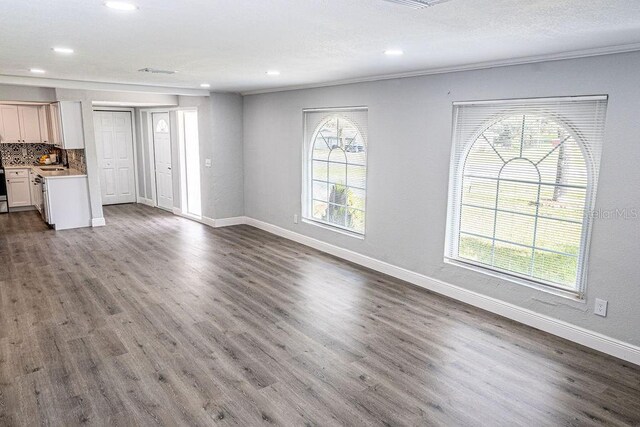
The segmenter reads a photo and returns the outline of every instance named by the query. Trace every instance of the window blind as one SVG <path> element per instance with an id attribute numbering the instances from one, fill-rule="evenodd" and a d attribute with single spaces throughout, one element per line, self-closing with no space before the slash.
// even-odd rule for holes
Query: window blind
<path id="1" fill-rule="evenodd" d="M 304 153 L 303 215 L 306 219 L 343 229 L 361 235 L 365 232 L 367 154 L 367 108 L 322 109 L 304 110 Z"/>
<path id="2" fill-rule="evenodd" d="M 607 101 L 606 96 L 534 99 L 454 103 L 454 121 L 445 259 L 474 266 L 488 272 L 526 283 L 540 284 L 582 296 L 585 285 L 591 212 L 595 198 L 603 140 Z"/>

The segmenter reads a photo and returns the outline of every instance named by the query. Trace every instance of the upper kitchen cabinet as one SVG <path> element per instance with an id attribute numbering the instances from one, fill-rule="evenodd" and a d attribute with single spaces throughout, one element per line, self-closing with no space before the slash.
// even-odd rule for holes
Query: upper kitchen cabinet
<path id="1" fill-rule="evenodd" d="M 18 143 L 22 142 L 22 139 L 20 131 L 20 127 L 18 110 L 18 106 L 14 105 L 0 105 L 0 142 L 5 143 Z"/>
<path id="2" fill-rule="evenodd" d="M 81 103 L 76 101 L 61 101 L 53 103 L 49 106 L 50 118 L 49 122 L 50 126 L 50 143 L 63 149 L 84 149 L 85 145 L 84 140 L 82 110 Z"/>
<path id="3" fill-rule="evenodd" d="M 40 105 L 38 107 L 39 125 L 41 137 L 41 142 L 46 144 L 50 144 L 50 126 L 49 122 L 50 118 L 49 105 Z"/>
<path id="4" fill-rule="evenodd" d="M 48 139 L 48 131 L 43 132 L 41 121 L 40 110 L 42 106 L 36 105 L 12 105 L 4 104 L 0 106 L 0 142 L 5 143 L 46 143 Z"/>
<path id="5" fill-rule="evenodd" d="M 21 141 L 22 143 L 41 143 L 43 139 L 40 128 L 39 111 L 39 107 L 30 105 L 18 105 L 18 113 Z"/>

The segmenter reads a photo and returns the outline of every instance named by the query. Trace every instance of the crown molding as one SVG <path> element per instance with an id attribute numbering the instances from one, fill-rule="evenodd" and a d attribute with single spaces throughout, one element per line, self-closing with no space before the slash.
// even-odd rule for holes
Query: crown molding
<path id="1" fill-rule="evenodd" d="M 478 70 L 518 65 L 574 59 L 640 51 L 640 43 L 627 44 L 557 53 L 516 58 L 503 60 L 489 61 L 457 66 L 426 69 L 422 70 L 365 77 L 298 85 L 285 86 L 274 88 L 253 90 L 241 92 L 242 96 L 306 89 L 336 86 L 341 85 L 397 79 L 458 72 Z"/>
<path id="2" fill-rule="evenodd" d="M 0 84 L 53 88 L 82 90 L 103 91 L 132 92 L 139 92 L 161 94 L 191 96 L 210 96 L 209 90 L 185 88 L 130 84 L 73 80 L 22 76 L 4 75 L 0 75 Z"/>

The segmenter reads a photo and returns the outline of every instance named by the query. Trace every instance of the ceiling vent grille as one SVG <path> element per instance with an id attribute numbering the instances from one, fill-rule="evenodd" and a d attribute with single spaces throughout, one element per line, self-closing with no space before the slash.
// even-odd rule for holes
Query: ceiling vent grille
<path id="1" fill-rule="evenodd" d="M 175 71 L 167 70 L 163 70 L 146 67 L 138 70 L 140 72 L 158 74 L 174 74 L 177 72 Z"/>
<path id="2" fill-rule="evenodd" d="M 450 0 L 385 0 L 385 1 L 402 5 L 414 9 L 421 9 L 433 6 L 442 3 L 449 1 Z"/>

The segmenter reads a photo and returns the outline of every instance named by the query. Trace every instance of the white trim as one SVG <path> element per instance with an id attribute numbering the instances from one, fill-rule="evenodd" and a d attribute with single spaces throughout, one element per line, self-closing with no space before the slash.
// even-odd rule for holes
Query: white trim
<path id="1" fill-rule="evenodd" d="M 169 87 L 147 85 L 103 82 L 74 80 L 21 76 L 0 74 L 0 84 L 10 84 L 15 85 L 70 89 L 105 91 L 132 92 L 138 92 L 176 95 L 193 96 L 210 96 L 209 90 L 187 88 Z"/>
<path id="2" fill-rule="evenodd" d="M 204 216 L 197 222 L 200 222 L 210 227 L 216 228 L 216 220 L 211 218 L 205 217 Z"/>
<path id="3" fill-rule="evenodd" d="M 510 319 L 627 361 L 640 366 L 640 347 L 619 340 L 524 308 L 436 279 L 379 260 L 264 222 L 251 218 L 246 217 L 246 224 L 302 244 L 407 282 Z"/>
<path id="4" fill-rule="evenodd" d="M 585 95 L 581 96 L 548 97 L 519 98 L 513 99 L 476 100 L 478 101 L 457 101 L 453 102 L 453 106 L 485 105 L 498 104 L 498 105 L 508 103 L 517 103 L 521 102 L 529 104 L 536 103 L 565 102 L 570 101 L 574 102 L 583 101 L 587 101 L 608 100 L 608 95 Z"/>
<path id="5" fill-rule="evenodd" d="M 173 207 L 173 214 L 193 221 L 198 222 L 213 228 L 218 228 L 246 224 L 247 222 L 247 217 L 242 216 L 218 219 L 208 218 L 210 217 L 199 217 L 191 214 L 185 213 L 179 208 Z"/>
<path id="6" fill-rule="evenodd" d="M 103 218 L 92 218 L 91 222 L 91 226 L 94 227 L 98 227 L 105 226 L 106 224 L 105 218 L 101 217 Z"/>
<path id="7" fill-rule="evenodd" d="M 434 68 L 418 71 L 388 74 L 357 78 L 307 84 L 286 86 L 281 87 L 246 91 L 241 92 L 242 96 L 287 91 L 334 86 L 349 84 L 422 76 L 467 71 L 479 70 L 500 67 L 529 64 L 543 62 L 573 59 L 632 52 L 640 50 L 640 43 L 628 44 L 597 48 L 579 50 L 552 54 L 540 55 L 509 59 L 483 62 L 471 64 L 448 67 Z"/>
<path id="8" fill-rule="evenodd" d="M 239 225 L 246 224 L 248 219 L 249 218 L 242 216 L 238 216 L 240 217 L 234 217 L 217 219 L 213 220 L 214 222 L 214 227 L 218 228 L 223 227 Z"/>
<path id="9" fill-rule="evenodd" d="M 352 107 L 332 107 L 310 108 L 303 108 L 303 112 L 340 112 L 347 111 L 345 112 L 354 111 L 368 111 L 368 106 L 354 106 Z"/>
<path id="10" fill-rule="evenodd" d="M 141 109 L 138 109 L 137 114 L 138 121 L 140 128 L 140 137 L 141 139 L 139 147 L 140 151 L 139 155 L 141 156 L 142 182 L 142 188 L 145 195 L 145 200 L 148 200 L 153 206 L 153 199 L 148 198 L 146 182 L 147 182 L 147 173 L 145 163 L 145 159 L 146 157 L 144 148 L 145 146 L 144 135 L 144 128 L 146 124 L 143 121 L 143 114 Z M 138 147 L 136 145 L 136 151 L 138 151 Z"/>
<path id="11" fill-rule="evenodd" d="M 140 197 L 137 198 L 137 203 L 146 205 L 151 207 L 155 207 L 155 205 L 152 199 L 151 199 Z"/>

